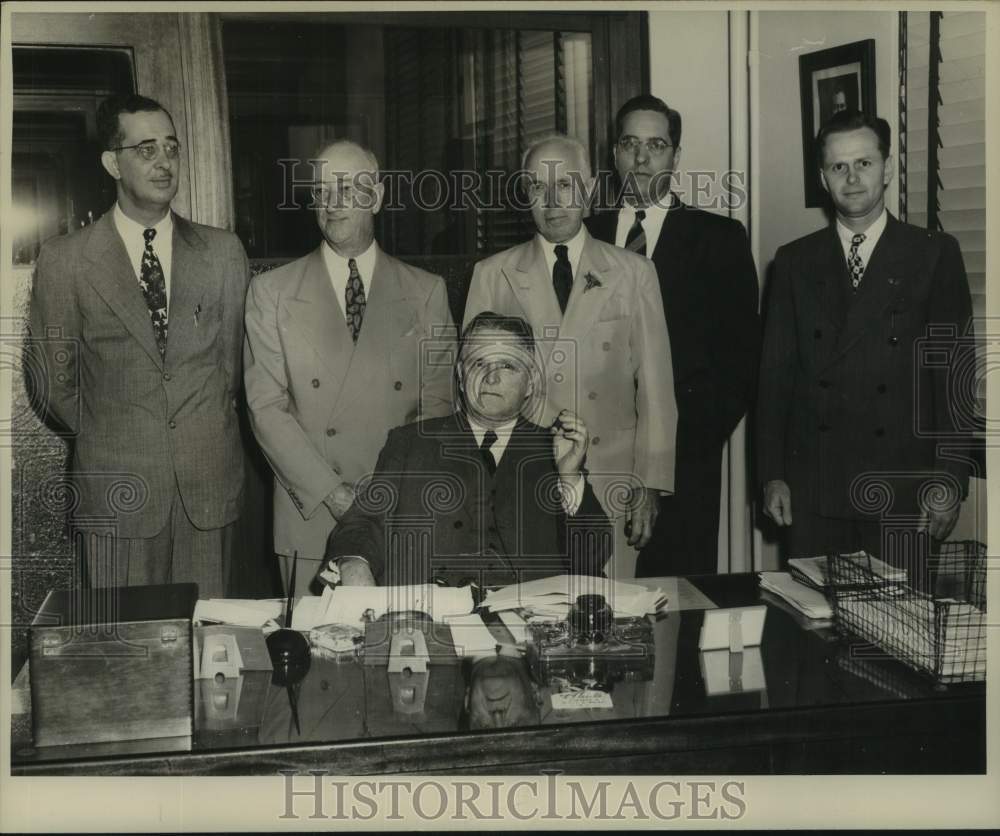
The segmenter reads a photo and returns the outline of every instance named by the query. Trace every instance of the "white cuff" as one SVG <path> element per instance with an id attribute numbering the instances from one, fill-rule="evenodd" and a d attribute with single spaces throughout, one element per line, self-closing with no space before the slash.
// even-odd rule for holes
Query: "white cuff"
<path id="1" fill-rule="evenodd" d="M 583 498 L 585 487 L 585 481 L 582 473 L 577 473 L 574 478 L 567 480 L 560 477 L 560 486 L 561 500 L 564 511 L 567 516 L 574 516 L 578 511 Z"/>

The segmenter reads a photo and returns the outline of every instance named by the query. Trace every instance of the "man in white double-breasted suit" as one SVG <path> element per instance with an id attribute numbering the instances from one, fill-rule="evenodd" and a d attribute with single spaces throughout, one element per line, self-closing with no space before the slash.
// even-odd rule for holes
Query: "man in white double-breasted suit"
<path id="1" fill-rule="evenodd" d="M 538 234 L 530 240 L 477 263 L 465 309 L 465 323 L 484 310 L 525 317 L 533 327 L 538 347 L 539 374 L 544 374 L 546 398 L 535 421 L 548 426 L 563 408 L 578 413 L 592 432 L 587 467 L 592 484 L 607 514 L 615 520 L 615 558 L 607 570 L 619 578 L 634 577 L 636 550 L 648 542 L 657 515 L 660 495 L 672 492 L 677 418 L 669 344 L 656 270 L 646 258 L 592 238 L 582 224 L 586 200 L 594 185 L 586 149 L 574 138 L 554 134 L 528 147 L 522 167 Z"/>
<path id="2" fill-rule="evenodd" d="M 314 161 L 318 177 L 311 193 L 324 241 L 317 250 L 291 264 L 257 276 L 252 282 L 246 305 L 245 381 L 254 432 L 276 476 L 274 504 L 275 553 L 281 556 L 286 588 L 292 556 L 308 563 L 297 568 L 295 595 L 303 593 L 319 568 L 329 533 L 354 500 L 354 483 L 373 469 L 390 428 L 420 419 L 452 412 L 451 374 L 454 358 L 454 330 L 443 280 L 389 256 L 374 241 L 374 217 L 381 207 L 384 186 L 378 181 L 378 162 L 370 151 L 348 141 L 329 145 Z"/>

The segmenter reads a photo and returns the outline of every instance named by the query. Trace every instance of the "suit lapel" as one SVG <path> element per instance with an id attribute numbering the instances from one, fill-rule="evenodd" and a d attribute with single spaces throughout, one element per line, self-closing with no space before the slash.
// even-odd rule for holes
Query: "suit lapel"
<path id="1" fill-rule="evenodd" d="M 551 339 L 541 339 L 547 329 L 559 328 L 563 318 L 553 288 L 546 261 L 536 236 L 522 245 L 514 267 L 501 269 L 521 307 L 524 315 L 529 321 L 535 334 L 544 364 L 547 360 L 555 341 Z"/>
<path id="2" fill-rule="evenodd" d="M 344 315 L 333 290 L 320 247 L 309 256 L 302 273 L 298 287 L 286 303 L 292 322 L 314 349 L 332 376 L 334 391 L 339 391 L 346 375 L 350 357 L 354 347 L 347 329 Z"/>
<path id="3" fill-rule="evenodd" d="M 373 279 L 368 284 L 370 289 L 357 345 L 352 345 L 349 335 L 346 340 L 352 351 L 343 386 L 336 400 L 337 408 L 351 407 L 365 389 L 371 385 L 373 370 L 388 365 L 390 352 L 400 338 L 414 327 L 417 314 L 408 302 L 408 291 L 392 259 L 377 248 Z M 407 386 L 416 386 L 418 381 L 406 381 Z"/>
<path id="4" fill-rule="evenodd" d="M 866 330 L 880 323 L 882 313 L 905 288 L 905 276 L 910 272 L 902 267 L 908 254 L 901 236 L 901 225 L 890 216 L 883 232 L 871 256 L 858 289 L 847 308 L 845 324 L 835 349 L 838 356 L 847 352 L 863 335 Z M 845 261 L 845 288 L 847 282 Z"/>
<path id="5" fill-rule="evenodd" d="M 84 256 L 93 266 L 86 274 L 87 279 L 157 366 L 162 367 L 162 361 L 156 343 L 148 308 L 123 242 L 113 222 L 113 210 L 109 210 L 95 225 L 84 251 Z"/>
<path id="6" fill-rule="evenodd" d="M 616 277 L 598 244 L 590 235 L 585 232 L 585 240 L 577 272 L 561 330 L 560 336 L 570 338 L 582 338 L 590 331 L 604 305 L 614 292 Z"/>
<path id="7" fill-rule="evenodd" d="M 811 284 L 814 291 L 817 315 L 825 319 L 838 335 L 844 327 L 848 304 L 849 282 L 846 264 L 841 243 L 834 225 L 823 234 L 820 251 L 816 254 L 815 271 Z"/>
<path id="8" fill-rule="evenodd" d="M 465 490 L 462 507 L 471 524 L 483 521 L 483 480 L 488 478 L 473 432 L 467 420 L 462 412 L 454 412 L 451 421 L 443 423 L 442 438 L 436 448 L 443 460 L 450 463 L 455 475 Z"/>
<path id="9" fill-rule="evenodd" d="M 219 277 L 205 258 L 205 244 L 188 222 L 175 214 L 173 221 L 171 283 L 168 313 L 168 332 L 166 356 L 170 364 L 175 364 L 187 347 L 193 344 L 194 329 L 208 326 L 207 322 L 203 325 L 196 317 L 208 299 L 213 298 L 212 290 Z"/>

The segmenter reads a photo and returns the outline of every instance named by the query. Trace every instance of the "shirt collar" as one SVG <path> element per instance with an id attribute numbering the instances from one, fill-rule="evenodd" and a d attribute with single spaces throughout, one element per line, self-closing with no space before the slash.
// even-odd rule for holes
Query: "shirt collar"
<path id="1" fill-rule="evenodd" d="M 126 215 L 117 200 L 114 209 L 114 218 L 116 227 L 122 236 L 137 237 L 144 240 L 143 235 L 145 229 L 149 228 Z M 172 212 L 168 210 L 165 216 L 152 227 L 157 232 L 154 241 L 169 240 L 172 233 Z"/>
<path id="2" fill-rule="evenodd" d="M 349 259 L 337 253 L 325 240 L 322 245 L 324 260 L 331 277 L 343 276 L 345 280 L 349 273 Z M 377 246 L 374 238 L 370 245 L 363 253 L 353 257 L 356 263 L 358 271 L 366 287 L 370 285 L 374 272 Z"/>
<path id="3" fill-rule="evenodd" d="M 587 236 L 585 228 L 582 224 L 580 228 L 574 237 L 568 241 L 561 243 L 567 247 L 567 256 L 573 270 L 574 282 L 577 274 L 580 260 Z M 540 233 L 536 233 L 536 239 L 545 256 L 550 275 L 556 260 L 555 247 L 559 245 L 553 243 L 544 238 Z"/>
<path id="4" fill-rule="evenodd" d="M 880 237 L 886 226 L 888 215 L 887 210 L 884 207 L 879 217 L 863 231 L 867 242 L 875 241 Z M 856 233 L 845 226 L 838 217 L 836 224 L 838 235 L 840 239 L 845 246 L 850 246 L 852 238 Z"/>
<path id="5" fill-rule="evenodd" d="M 465 416 L 478 443 L 482 444 L 482 439 L 487 431 L 491 429 L 497 434 L 498 438 L 503 437 L 509 437 L 512 433 L 518 421 L 517 417 L 499 427 L 493 427 L 487 428 L 476 422 L 466 411 Z"/>

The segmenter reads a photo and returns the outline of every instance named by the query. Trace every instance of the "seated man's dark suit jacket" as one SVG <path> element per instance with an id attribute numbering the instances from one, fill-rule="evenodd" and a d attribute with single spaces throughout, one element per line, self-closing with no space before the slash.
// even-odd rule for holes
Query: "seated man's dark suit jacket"
<path id="1" fill-rule="evenodd" d="M 756 426 L 758 473 L 761 483 L 781 479 L 791 487 L 792 542 L 808 542 L 796 528 L 797 510 L 835 519 L 881 519 L 919 514 L 918 493 L 931 481 L 943 481 L 964 495 L 968 489 L 969 459 L 960 449 L 970 442 L 971 429 L 963 418 L 975 396 L 968 387 L 975 375 L 960 373 L 963 363 L 971 371 L 971 298 L 958 242 L 949 235 L 898 222 L 890 215 L 855 294 L 851 290 L 844 252 L 835 227 L 826 228 L 781 247 L 776 254 L 768 298 Z"/>
<path id="2" fill-rule="evenodd" d="M 686 206 L 671 193 L 671 205 L 650 258 L 656 267 L 669 332 L 678 418 L 674 496 L 664 497 L 652 540 L 639 555 L 636 576 L 712 573 L 717 571 L 721 462 L 723 446 L 748 408 L 754 394 L 760 346 L 757 274 L 743 226 L 738 221 Z M 614 244 L 619 212 L 609 211 L 588 219 L 587 226 L 595 238 Z"/>
<path id="3" fill-rule="evenodd" d="M 470 580 L 483 585 L 508 584 L 562 573 L 599 574 L 612 552 L 613 530 L 588 483 L 577 513 L 568 518 L 562 508 L 550 431 L 522 419 L 517 423 L 493 477 L 489 475 L 467 420 L 459 414 L 418 422 L 391 430 L 371 479 L 360 486 L 355 502 L 332 533 L 327 547 L 326 558 L 356 555 L 366 558 L 379 585 L 420 584 L 440 577 L 455 585 Z"/>

